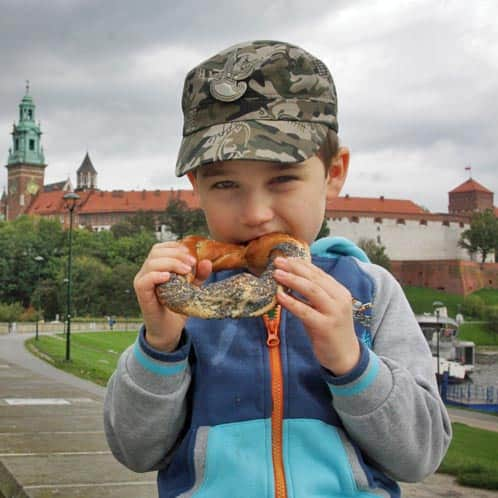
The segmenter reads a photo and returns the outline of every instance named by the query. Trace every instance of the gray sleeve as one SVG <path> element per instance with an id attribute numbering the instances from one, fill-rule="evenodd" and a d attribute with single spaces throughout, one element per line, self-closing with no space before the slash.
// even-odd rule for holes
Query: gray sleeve
<path id="1" fill-rule="evenodd" d="M 431 352 L 400 286 L 390 273 L 379 266 L 358 262 L 361 268 L 373 278 L 375 289 L 372 316 L 372 351 L 362 347 L 362 364 L 359 374 L 346 380 L 338 378 L 329 385 L 333 395 L 333 404 L 350 436 L 370 459 L 393 478 L 404 481 L 420 481 L 437 469 L 445 454 L 451 440 L 451 425 L 447 412 L 438 392 Z"/>
<path id="2" fill-rule="evenodd" d="M 129 468 L 137 472 L 156 470 L 166 465 L 170 451 L 174 448 L 184 424 L 186 415 L 186 394 L 189 388 L 191 375 L 188 360 L 189 344 L 184 345 L 180 351 L 170 354 L 156 352 L 146 344 L 142 330 L 141 335 L 134 345 L 127 349 L 121 356 L 116 370 L 109 381 L 104 404 L 104 427 L 108 444 L 116 459 Z"/>

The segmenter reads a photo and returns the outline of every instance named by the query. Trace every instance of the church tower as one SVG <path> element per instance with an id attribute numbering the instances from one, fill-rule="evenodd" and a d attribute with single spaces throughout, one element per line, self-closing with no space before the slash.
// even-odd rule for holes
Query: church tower
<path id="1" fill-rule="evenodd" d="M 43 150 L 41 146 L 41 136 L 40 125 L 35 123 L 35 105 L 32 98 L 29 94 L 29 82 L 27 83 L 25 95 L 19 105 L 19 120 L 17 126 L 14 122 L 12 134 L 13 144 L 9 151 L 8 162 L 6 166 L 8 173 L 8 187 L 6 216 L 7 220 L 13 220 L 25 211 L 33 198 L 44 183 L 44 171 L 46 167 Z"/>
<path id="2" fill-rule="evenodd" d="M 97 173 L 87 151 L 85 158 L 80 166 L 77 171 L 77 190 L 97 189 Z"/>

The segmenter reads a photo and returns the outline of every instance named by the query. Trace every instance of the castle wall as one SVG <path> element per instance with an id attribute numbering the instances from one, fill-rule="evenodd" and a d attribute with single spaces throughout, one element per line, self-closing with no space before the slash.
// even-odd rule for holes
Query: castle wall
<path id="1" fill-rule="evenodd" d="M 489 263 L 481 264 L 474 262 L 453 260 L 439 261 L 391 261 L 391 270 L 401 285 L 409 285 L 419 287 L 426 287 L 464 296 L 483 288 L 498 288 L 498 263 Z"/>
<path id="2" fill-rule="evenodd" d="M 360 216 L 329 217 L 328 224 L 331 236 L 336 235 L 344 236 L 357 244 L 361 238 L 372 239 L 378 244 L 385 246 L 388 257 L 392 260 L 427 260 L 440 259 L 445 260 L 452 259 L 471 260 L 466 250 L 457 247 L 462 231 L 468 228 L 468 224 L 457 221 L 450 221 L 442 217 L 436 220 L 431 220 L 429 216 L 426 218 L 412 219 L 389 217 L 379 218 Z"/>

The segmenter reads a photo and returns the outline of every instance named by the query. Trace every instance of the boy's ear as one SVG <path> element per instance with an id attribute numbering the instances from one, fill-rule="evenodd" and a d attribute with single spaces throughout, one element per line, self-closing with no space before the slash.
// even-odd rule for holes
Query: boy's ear
<path id="1" fill-rule="evenodd" d="M 187 176 L 193 188 L 194 192 L 197 192 L 197 186 L 196 177 L 193 171 L 187 173 Z"/>
<path id="2" fill-rule="evenodd" d="M 332 160 L 327 175 L 327 199 L 332 199 L 338 197 L 346 180 L 349 166 L 350 155 L 349 148 L 341 147 L 336 155 Z"/>

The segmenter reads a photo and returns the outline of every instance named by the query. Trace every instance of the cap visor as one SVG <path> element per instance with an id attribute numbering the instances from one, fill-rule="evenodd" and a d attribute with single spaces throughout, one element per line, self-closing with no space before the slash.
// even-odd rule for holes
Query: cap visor
<path id="1" fill-rule="evenodd" d="M 211 163 L 236 159 L 269 161 L 283 163 L 289 163 L 302 162 L 317 153 L 327 134 L 327 126 L 319 123 L 287 121 L 251 120 L 253 121 L 237 121 L 216 125 L 195 132 L 188 136 L 183 138 L 178 156 L 176 167 L 176 176 L 182 176 L 200 166 Z"/>

